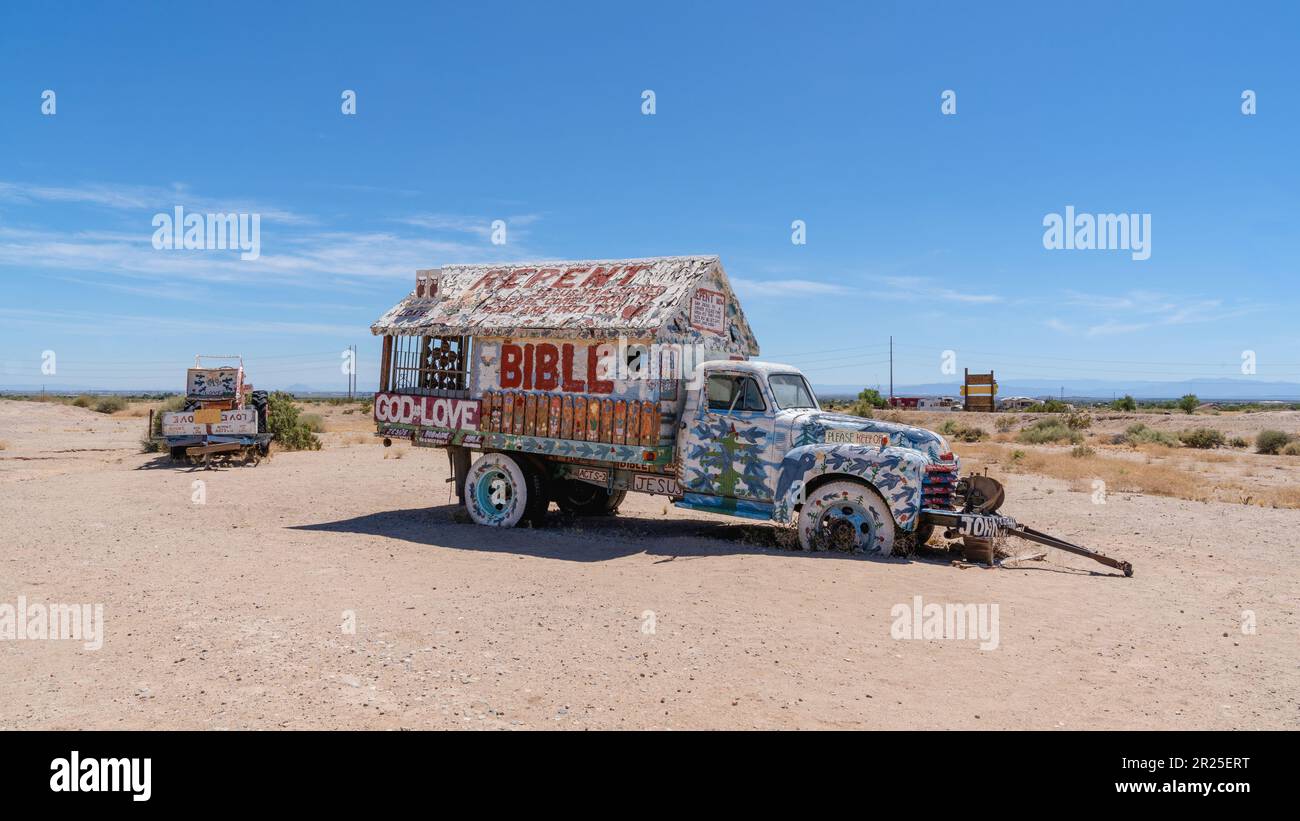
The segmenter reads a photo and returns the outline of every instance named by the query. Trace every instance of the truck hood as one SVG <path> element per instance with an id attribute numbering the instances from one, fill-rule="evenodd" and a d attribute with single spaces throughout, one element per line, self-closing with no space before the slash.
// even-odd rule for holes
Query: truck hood
<path id="1" fill-rule="evenodd" d="M 791 426 L 790 448 L 829 441 L 851 444 L 857 442 L 866 446 L 879 447 L 881 442 L 874 437 L 888 437 L 887 446 L 904 448 L 917 451 L 936 461 L 950 452 L 949 444 L 942 436 L 926 429 L 902 424 L 844 414 L 807 410 L 782 411 L 780 417 L 787 417 Z"/>

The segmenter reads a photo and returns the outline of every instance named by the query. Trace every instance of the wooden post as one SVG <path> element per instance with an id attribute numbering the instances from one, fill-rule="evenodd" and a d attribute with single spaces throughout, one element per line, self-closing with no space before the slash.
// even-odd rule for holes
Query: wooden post
<path id="1" fill-rule="evenodd" d="M 379 386 L 380 392 L 387 392 L 390 388 L 390 379 L 392 359 L 393 339 L 392 335 L 384 335 L 383 340 L 381 361 L 380 382 Z"/>

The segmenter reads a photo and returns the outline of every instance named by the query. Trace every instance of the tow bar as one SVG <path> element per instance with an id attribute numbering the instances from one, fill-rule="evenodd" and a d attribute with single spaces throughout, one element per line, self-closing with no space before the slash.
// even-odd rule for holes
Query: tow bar
<path id="1" fill-rule="evenodd" d="M 996 510 L 1005 498 L 1000 483 L 985 475 L 974 475 L 958 482 L 957 499 L 961 505 L 961 510 L 926 508 L 922 510 L 922 522 L 947 527 L 946 536 L 962 538 L 966 546 L 981 550 L 987 563 L 992 564 L 992 538 L 1014 536 L 1049 547 L 1088 558 L 1120 571 L 1127 577 L 1134 575 L 1131 563 L 1058 538 L 1021 524 L 1013 518 L 997 514 Z"/>

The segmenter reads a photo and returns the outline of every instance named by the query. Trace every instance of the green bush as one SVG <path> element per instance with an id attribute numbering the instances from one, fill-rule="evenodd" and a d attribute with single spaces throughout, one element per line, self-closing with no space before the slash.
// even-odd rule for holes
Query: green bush
<path id="1" fill-rule="evenodd" d="M 1027 409 L 1029 412 L 1038 413 L 1066 413 L 1070 410 L 1067 404 L 1059 400 L 1050 398 L 1042 403 L 1035 404 Z"/>
<path id="2" fill-rule="evenodd" d="M 1195 428 L 1182 431 L 1178 434 L 1178 438 L 1185 446 L 1201 449 L 1211 449 L 1221 447 L 1225 444 L 1225 436 L 1220 432 L 1210 428 Z"/>
<path id="3" fill-rule="evenodd" d="M 989 434 L 981 428 L 969 425 L 954 419 L 947 419 L 939 429 L 939 433 L 961 442 L 978 442 L 987 438 Z"/>
<path id="4" fill-rule="evenodd" d="M 291 394 L 276 390 L 269 396 L 269 429 L 274 435 L 274 440 L 280 448 L 291 451 L 300 450 L 319 450 L 321 446 L 320 440 L 311 429 L 309 424 L 300 419 L 300 411 L 294 403 L 294 398 Z"/>
<path id="5" fill-rule="evenodd" d="M 1131 395 L 1126 395 L 1123 397 L 1115 400 L 1110 404 L 1111 408 L 1115 410 L 1132 412 L 1137 410 L 1137 403 Z"/>
<path id="6" fill-rule="evenodd" d="M 1083 440 L 1082 434 L 1077 431 L 1070 429 L 1061 419 L 1040 419 L 1018 433 L 1017 441 L 1030 444 L 1041 444 L 1065 442 L 1072 444 L 1080 444 Z"/>
<path id="7" fill-rule="evenodd" d="M 1071 455 L 1076 458 L 1085 458 L 1095 456 L 1095 450 L 1087 445 L 1081 444 L 1076 446 L 1071 450 Z"/>
<path id="8" fill-rule="evenodd" d="M 857 401 L 846 408 L 847 413 L 864 418 L 873 418 L 873 407 L 869 402 Z"/>
<path id="9" fill-rule="evenodd" d="M 878 390 L 866 388 L 862 390 L 858 395 L 858 401 L 865 403 L 874 408 L 884 408 L 888 406 L 888 401 L 882 396 Z"/>
<path id="10" fill-rule="evenodd" d="M 1134 446 L 1142 444 L 1155 444 L 1170 447 L 1178 447 L 1180 443 L 1179 439 L 1172 434 L 1147 427 L 1144 423 L 1139 423 L 1129 427 L 1124 433 L 1116 436 L 1114 440 L 1115 444 L 1128 444 Z"/>
<path id="11" fill-rule="evenodd" d="M 129 403 L 123 398 L 119 396 L 104 396 L 95 401 L 93 408 L 94 411 L 102 414 L 112 414 L 126 409 Z"/>
<path id="12" fill-rule="evenodd" d="M 1187 414 L 1192 414 L 1200 404 L 1199 398 L 1194 394 L 1186 394 L 1179 399 L 1177 403 L 1178 408 Z"/>
<path id="13" fill-rule="evenodd" d="M 1285 432 L 1274 430 L 1263 430 L 1256 436 L 1256 449 L 1258 453 L 1276 455 L 1290 442 L 1291 436 Z"/>
<path id="14" fill-rule="evenodd" d="M 94 402 L 94 397 L 86 394 L 82 394 L 73 399 L 71 404 L 76 407 L 85 408 L 90 408 Z"/>

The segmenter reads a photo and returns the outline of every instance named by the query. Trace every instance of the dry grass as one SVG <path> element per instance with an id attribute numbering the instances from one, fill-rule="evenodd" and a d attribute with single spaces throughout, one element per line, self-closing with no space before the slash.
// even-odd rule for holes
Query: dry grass
<path id="1" fill-rule="evenodd" d="M 1091 492 L 1093 480 L 1105 481 L 1107 492 L 1148 494 L 1195 501 L 1213 501 L 1281 508 L 1300 508 L 1300 488 L 1294 484 L 1242 483 L 1237 477 L 1221 476 L 1211 477 L 1195 469 L 1196 462 L 1236 466 L 1249 462 L 1248 455 L 1197 452 L 1193 455 L 1171 458 L 1171 450 L 1152 445 L 1129 451 L 1099 451 L 1079 456 L 1066 449 L 1015 448 L 1000 444 L 987 443 L 962 447 L 963 462 L 973 467 L 994 466 L 1008 472 L 1042 475 L 1067 481 L 1074 490 Z M 1272 467 L 1300 471 L 1300 460 L 1288 460 Z"/>

